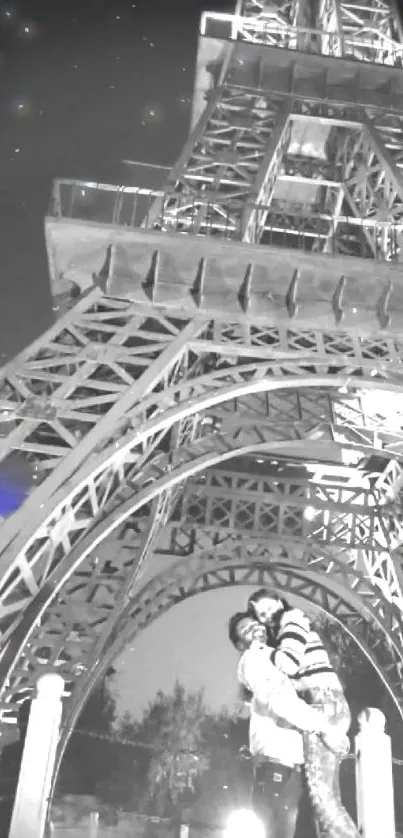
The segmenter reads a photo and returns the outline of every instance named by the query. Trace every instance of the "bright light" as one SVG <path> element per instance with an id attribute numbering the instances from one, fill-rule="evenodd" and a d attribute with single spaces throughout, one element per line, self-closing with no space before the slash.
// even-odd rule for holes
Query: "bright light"
<path id="1" fill-rule="evenodd" d="M 400 392 L 394 392 L 386 390 L 369 390 L 361 393 L 361 401 L 363 410 L 371 416 L 376 416 L 385 419 L 385 426 L 391 430 L 400 430 L 403 426 L 403 394 Z"/>
<path id="2" fill-rule="evenodd" d="M 316 509 L 311 506 L 309 506 L 305 508 L 304 512 L 304 516 L 307 521 L 312 521 L 314 518 L 316 514 Z"/>
<path id="3" fill-rule="evenodd" d="M 37 693 L 39 697 L 44 699 L 55 700 L 60 698 L 64 690 L 64 679 L 57 673 L 51 672 L 45 674 L 38 679 L 37 684 Z"/>
<path id="4" fill-rule="evenodd" d="M 225 838 L 250 838 L 265 838 L 265 828 L 262 822 L 252 810 L 242 809 L 232 813 L 229 817 L 227 823 L 224 833 Z"/>
<path id="5" fill-rule="evenodd" d="M 341 453 L 342 459 L 343 464 L 347 466 L 357 466 L 362 459 L 363 455 L 361 451 L 354 450 L 354 449 L 343 448 Z"/>

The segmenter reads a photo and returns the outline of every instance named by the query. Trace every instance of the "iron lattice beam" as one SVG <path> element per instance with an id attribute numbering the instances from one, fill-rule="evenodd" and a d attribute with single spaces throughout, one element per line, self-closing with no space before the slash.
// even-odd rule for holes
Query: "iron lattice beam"
<path id="1" fill-rule="evenodd" d="M 2 672 L 7 685 L 3 710 L 8 715 L 11 697 L 33 682 L 39 671 L 34 660 L 47 661 L 36 652 L 42 648 L 48 629 L 47 610 L 54 637 L 55 616 L 65 626 L 61 614 L 70 608 L 59 609 L 56 594 L 64 588 L 71 605 L 70 624 L 80 623 L 76 613 L 83 613 L 82 591 L 84 579 L 87 591 L 110 591 L 100 606 L 93 606 L 92 619 L 88 620 L 88 604 L 85 600 L 85 621 L 91 629 L 85 646 L 89 657 L 106 625 L 108 630 L 120 611 L 111 617 L 110 608 L 120 590 L 121 609 L 137 577 L 137 562 L 127 561 L 118 568 L 118 586 L 113 585 L 94 554 L 95 541 L 100 544 L 108 535 L 111 519 L 103 516 L 110 507 L 112 519 L 118 506 L 131 495 L 127 480 L 140 472 L 153 483 L 166 467 L 158 464 L 158 458 L 167 456 L 172 469 L 172 457 L 161 452 L 170 449 L 172 432 L 180 440 L 185 421 L 204 435 L 197 442 L 175 449 L 186 460 L 193 445 L 199 448 L 204 466 L 215 461 L 236 451 L 264 448 L 284 450 L 304 439 L 335 443 L 354 457 L 366 461 L 380 444 L 386 462 L 400 460 L 401 443 L 394 414 L 391 429 L 378 406 L 369 411 L 362 385 L 373 385 L 374 356 L 385 352 L 385 341 L 360 344 L 361 364 L 356 366 L 349 358 L 343 369 L 337 354 L 338 377 L 332 372 L 334 361 L 325 366 L 330 371 L 323 377 L 323 361 L 316 366 L 314 351 L 307 373 L 306 348 L 314 348 L 315 333 L 288 334 L 289 350 L 278 362 L 257 361 L 259 355 L 272 354 L 271 343 L 282 337 L 278 331 L 252 330 L 250 344 L 240 345 L 236 324 L 208 324 L 198 337 L 189 339 L 182 351 L 192 360 L 188 379 L 185 365 L 179 366 L 181 373 L 171 377 L 164 368 L 150 393 L 134 411 L 128 411 L 124 418 L 126 435 L 111 443 L 110 431 L 105 440 L 105 451 L 75 474 L 72 491 L 59 507 L 46 508 L 47 515 L 34 540 L 21 532 L 21 543 L 26 545 L 22 553 L 17 553 L 18 539 L 12 541 L 9 549 L 14 561 L 10 564 L 4 551 L 2 559 L 9 571 L 3 589 L 3 639 L 11 641 L 3 650 Z M 376 578 L 394 578 L 396 573 L 392 560 L 362 538 L 359 547 L 370 556 Z M 140 521 L 137 525 L 139 562 L 144 562 L 153 540 L 148 538 Z M 33 644 L 32 625 L 22 617 L 31 599 L 35 602 L 35 620 L 40 622 L 39 639 Z M 161 490 L 166 492 L 179 485 L 200 464 L 190 457 L 190 470 Z M 389 388 L 399 368 L 393 352 L 386 382 Z M 340 347 L 341 335 L 326 342 L 331 357 Z M 339 393 L 356 376 L 360 389 Z M 324 537 L 336 542 L 340 536 L 329 527 Z M 53 662 L 59 658 L 62 649 L 54 643 Z M 94 526 L 103 517 L 103 521 L 96 540 Z M 352 506 L 350 513 L 339 510 L 340 518 L 356 513 Z M 158 471 L 141 472 L 147 463 Z M 255 356 L 253 363 L 238 363 L 240 359 L 250 361 L 250 352 Z M 88 548 L 83 536 L 91 530 Z M 76 631 L 73 627 L 63 635 L 68 638 Z M 164 514 L 153 519 L 162 525 Z M 316 370 L 318 387 L 312 387 Z M 37 501 L 37 492 L 26 504 Z M 298 364 L 298 348 L 304 352 Z M 217 349 L 223 361 L 217 365 Z M 27 677 L 26 657 L 31 661 Z M 230 448 L 236 439 L 238 448 Z M 353 352 L 354 340 L 348 344 Z"/>
<path id="2" fill-rule="evenodd" d="M 233 34 L 240 38 L 256 43 L 262 43 L 288 49 L 300 49 L 338 57 L 351 57 L 362 62 L 371 62 L 401 67 L 402 57 L 402 31 L 398 9 L 394 0 L 369 0 L 365 3 L 360 0 L 322 0 L 318 3 L 313 3 L 308 0 L 278 0 L 268 3 L 263 0 L 241 0 L 237 4 L 237 18 L 232 27 Z M 229 16 L 211 14 L 211 18 L 222 19 Z"/>
<path id="3" fill-rule="evenodd" d="M 319 389 L 328 387 L 337 391 L 357 376 L 360 388 L 365 384 L 362 367 L 338 364 L 338 374 L 323 374 L 323 364 L 310 363 L 308 375 L 306 362 L 279 363 L 264 362 L 235 366 L 231 363 L 193 379 L 184 378 L 164 391 L 160 386 L 125 416 L 126 435 L 119 434 L 118 442 L 110 442 L 110 435 L 105 441 L 105 449 L 78 470 L 70 486 L 63 485 L 58 495 L 54 493 L 39 512 L 43 517 L 41 527 L 35 532 L 38 520 L 38 492 L 27 501 L 24 508 L 9 522 L 20 528 L 19 535 L 4 546 L 0 564 L 4 569 L 3 608 L 7 608 L 9 598 L 14 614 L 18 609 L 14 592 L 19 591 L 21 604 L 37 593 L 50 572 L 67 556 L 72 546 L 90 526 L 94 525 L 121 485 L 125 485 L 129 475 L 140 470 L 157 446 L 170 446 L 170 430 L 184 419 L 235 399 L 240 400 L 252 394 L 292 390 L 297 387 L 312 389 L 312 370 L 318 369 L 316 378 Z M 241 428 L 245 446 L 263 445 L 279 451 L 306 436 L 318 441 L 331 438 L 339 444 L 368 457 L 371 449 L 381 450 L 385 459 L 401 459 L 401 437 L 395 426 L 396 414 L 389 420 L 373 408 L 374 422 L 359 401 L 350 398 L 330 416 L 307 413 L 307 421 L 301 424 L 298 412 L 286 419 L 287 401 L 283 413 L 284 424 L 278 426 L 269 422 L 261 429 L 253 425 Z M 213 414 L 203 416 L 204 428 L 215 427 L 217 432 L 212 439 L 233 440 L 240 427 L 237 419 L 221 432 Z M 27 509 L 32 506 L 36 518 L 27 521 Z M 185 446 L 174 453 L 186 453 L 189 449 Z M 355 412 L 357 407 L 362 416 L 358 421 Z M 393 376 L 388 378 L 388 387 L 392 386 Z M 208 445 L 205 435 L 200 444 Z M 388 430 L 387 422 L 392 421 L 392 427 Z M 46 482 L 40 487 L 45 493 Z M 368 387 L 374 380 L 368 377 Z M 300 406 L 297 400 L 295 407 L 297 412 Z M 7 523 L 3 529 L 7 534 Z"/>
<path id="4" fill-rule="evenodd" d="M 241 421 L 225 434 L 218 430 L 203 436 L 174 451 L 154 455 L 130 476 L 127 469 L 120 490 L 111 494 L 87 535 L 69 542 L 69 553 L 63 557 L 60 551 L 60 532 L 47 580 L 29 608 L 29 620 L 23 619 L 9 628 L 10 641 L 3 651 L 0 671 L 8 680 L 3 711 L 16 694 L 35 680 L 43 665 L 63 665 L 67 674 L 73 664 L 70 651 L 72 631 L 79 634 L 81 647 L 80 668 L 84 667 L 101 635 L 109 636 L 111 608 L 117 618 L 145 560 L 151 542 L 146 538 L 146 547 L 142 546 L 142 534 L 149 528 L 149 517 L 138 517 L 142 509 L 149 509 L 153 520 L 160 524 L 150 506 L 152 499 L 182 483 L 190 476 L 236 455 L 265 450 L 264 429 L 268 433 L 269 449 L 276 448 L 273 425 L 265 429 Z M 194 543 L 198 530 L 219 541 L 226 529 L 236 537 L 246 532 L 253 538 L 260 532 L 261 539 L 292 544 L 327 544 L 348 563 L 364 570 L 384 602 L 385 588 L 397 604 L 402 602 L 401 567 L 392 560 L 390 552 L 396 544 L 392 542 L 389 524 L 392 513 L 389 507 L 379 507 L 379 497 L 371 490 L 371 476 L 358 488 L 348 482 L 330 487 L 312 480 L 307 484 L 295 477 L 286 482 L 279 474 L 260 480 L 212 471 L 209 478 L 215 485 L 215 507 L 207 493 L 210 515 L 208 520 L 200 517 L 199 507 L 195 509 L 191 483 L 176 509 L 169 527 L 172 542 L 164 549 L 172 551 L 173 540 L 184 553 L 183 532 L 188 543 Z M 128 533 L 135 538 L 126 545 L 134 554 L 117 564 L 99 561 L 98 551 L 105 539 L 120 528 L 122 539 Z M 89 508 L 84 503 L 81 491 L 77 522 L 70 521 L 71 533 L 77 532 L 79 518 L 88 521 Z M 314 523 L 304 522 L 303 511 L 307 504 L 318 514 Z M 15 665 L 23 654 L 31 659 L 31 674 Z M 204 479 L 198 494 L 198 503 L 206 488 Z M 127 452 L 121 452 L 127 464 L 130 458 Z M 223 504 L 226 508 L 227 519 L 222 518 Z M 233 491 L 227 486 L 230 479 L 233 484 Z M 350 470 L 343 468 L 344 478 Z M 264 486 L 266 490 L 262 500 L 261 491 Z"/>
<path id="5" fill-rule="evenodd" d="M 328 96 L 320 106 L 312 97 L 298 95 L 294 84 L 276 94 L 265 91 L 264 97 L 253 90 L 252 80 L 242 79 L 242 73 L 251 72 L 241 58 L 231 76 L 231 83 L 216 89 L 209 102 L 210 119 L 206 120 L 206 111 L 201 118 L 203 129 L 190 138 L 178 172 L 171 175 L 165 187 L 165 199 L 159 199 L 148 213 L 145 224 L 165 231 L 176 230 L 192 233 L 219 234 L 231 239 L 266 244 L 304 247 L 307 251 L 328 252 L 400 261 L 402 225 L 403 182 L 400 166 L 403 150 L 402 114 L 385 114 L 383 110 L 357 105 L 349 111 L 343 102 L 328 103 Z M 316 145 L 316 156 L 309 150 Z M 321 125 L 319 139 L 317 128 L 319 120 Z"/>

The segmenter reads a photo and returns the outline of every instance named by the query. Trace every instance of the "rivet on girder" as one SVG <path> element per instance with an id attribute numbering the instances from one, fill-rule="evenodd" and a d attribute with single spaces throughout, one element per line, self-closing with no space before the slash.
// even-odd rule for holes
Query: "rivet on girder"
<path id="1" fill-rule="evenodd" d="M 383 329 L 388 327 L 390 323 L 391 319 L 388 309 L 390 298 L 393 288 L 393 283 L 391 279 L 389 284 L 381 295 L 378 301 L 377 308 L 377 315 L 380 326 Z"/>
<path id="2" fill-rule="evenodd" d="M 157 281 L 158 277 L 159 270 L 160 254 L 160 250 L 155 250 L 152 255 L 150 268 L 148 272 L 145 280 L 142 284 L 143 289 L 149 299 L 153 302 L 155 297 Z"/>
<path id="3" fill-rule="evenodd" d="M 195 279 L 192 287 L 190 293 L 196 304 L 199 309 L 203 303 L 204 293 L 204 289 L 206 278 L 206 260 L 201 257 L 198 267 Z"/>
<path id="4" fill-rule="evenodd" d="M 297 293 L 298 290 L 299 272 L 300 271 L 296 270 L 289 285 L 285 300 L 288 313 L 291 318 L 295 317 L 298 312 Z"/>
<path id="5" fill-rule="evenodd" d="M 253 274 L 253 267 L 252 263 L 249 263 L 246 270 L 244 278 L 240 287 L 238 298 L 240 305 L 245 314 L 247 313 L 250 303 L 250 299 L 251 289 Z"/>
<path id="6" fill-rule="evenodd" d="M 343 303 L 343 297 L 346 284 L 346 277 L 342 276 L 339 281 L 336 289 L 333 295 L 332 300 L 332 306 L 335 317 L 336 323 L 339 324 L 342 320 L 344 316 Z"/>

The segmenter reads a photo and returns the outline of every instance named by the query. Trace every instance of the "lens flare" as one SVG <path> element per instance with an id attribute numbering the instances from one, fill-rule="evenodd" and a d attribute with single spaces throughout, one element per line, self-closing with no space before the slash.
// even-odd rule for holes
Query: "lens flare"
<path id="1" fill-rule="evenodd" d="M 245 838 L 246 835 L 249 838 L 265 838 L 265 828 L 263 823 L 252 810 L 242 809 L 232 813 L 228 819 L 224 833 L 225 838 Z"/>

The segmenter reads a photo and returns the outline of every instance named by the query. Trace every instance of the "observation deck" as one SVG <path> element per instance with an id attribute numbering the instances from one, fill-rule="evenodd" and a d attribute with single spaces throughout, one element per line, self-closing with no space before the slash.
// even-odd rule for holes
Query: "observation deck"
<path id="1" fill-rule="evenodd" d="M 344 332 L 399 334 L 403 327 L 402 241 L 403 205 L 399 197 L 403 149 L 403 45 L 385 34 L 366 31 L 340 34 L 329 19 L 324 30 L 281 23 L 270 13 L 246 16 L 205 12 L 201 20 L 190 138 L 162 190 L 60 180 L 55 183 L 51 207 L 46 220 L 46 239 L 55 311 L 63 311 L 69 298 L 74 299 L 98 284 L 110 295 L 189 312 L 230 313 L 236 320 L 309 326 L 313 318 L 320 329 L 336 328 L 342 322 Z M 286 103 L 282 142 L 280 130 L 273 127 L 268 168 L 259 189 L 254 160 L 268 132 L 263 119 L 252 127 L 254 148 L 234 152 L 223 130 L 211 130 L 205 146 L 199 148 L 204 119 L 216 126 L 222 103 L 214 110 L 214 95 L 227 86 L 246 99 L 233 105 L 231 115 L 240 132 L 246 131 L 252 105 L 258 110 L 260 97 L 271 96 L 274 120 L 281 123 L 280 105 Z M 366 195 L 362 209 L 361 191 L 383 193 L 377 202 Z M 253 187 L 244 189 L 247 176 Z M 222 195 L 217 201 L 218 179 Z"/>
<path id="2" fill-rule="evenodd" d="M 356 331 L 369 335 L 382 329 L 387 334 L 401 334 L 403 330 L 403 255 L 398 245 L 403 231 L 402 223 L 319 214 L 299 217 L 292 225 L 266 224 L 260 244 L 239 241 L 239 232 L 229 227 L 220 230 L 220 236 L 183 236 L 184 232 L 191 234 L 195 213 L 187 197 L 183 203 L 188 218 L 185 231 L 183 214 L 175 220 L 167 211 L 166 218 L 170 232 L 148 229 L 148 215 L 158 201 L 166 201 L 164 192 L 83 182 L 57 181 L 54 187 L 54 211 L 46 220 L 46 237 L 55 309 L 62 311 L 69 294 L 79 296 L 98 284 L 110 295 L 144 303 L 150 301 L 172 310 L 218 314 L 224 310 L 238 320 L 251 320 L 269 325 L 298 323 L 298 327 L 309 326 L 315 317 L 318 328 L 333 329 L 342 321 L 343 332 Z M 387 239 L 396 244 L 387 259 L 381 246 L 374 256 L 364 245 L 359 256 L 341 254 L 336 239 L 314 230 L 321 220 L 352 233 L 371 231 L 375 240 Z M 315 252 L 315 244 L 326 237 L 329 253 Z"/>

